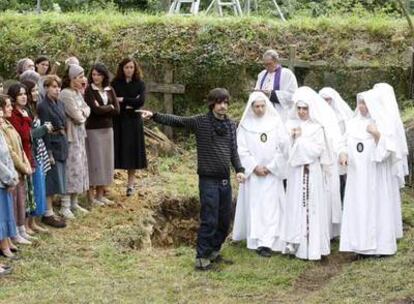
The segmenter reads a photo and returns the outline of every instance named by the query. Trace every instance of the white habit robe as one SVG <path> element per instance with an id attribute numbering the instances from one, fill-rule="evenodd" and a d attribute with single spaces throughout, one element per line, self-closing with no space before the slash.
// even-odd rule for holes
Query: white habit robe
<path id="1" fill-rule="evenodd" d="M 395 95 L 394 90 L 388 83 L 377 83 L 374 87 L 381 99 L 388 115 L 392 115 L 393 119 L 393 124 L 395 128 L 396 150 L 396 156 L 393 160 L 393 172 L 394 178 L 392 182 L 393 184 L 393 195 L 395 203 L 394 212 L 395 215 L 396 235 L 398 239 L 403 238 L 403 226 L 401 206 L 401 198 L 400 189 L 405 186 L 405 176 L 409 175 L 408 166 L 408 146 L 406 138 L 405 129 L 403 124 Z"/>
<path id="2" fill-rule="evenodd" d="M 295 127 L 300 126 L 303 135 L 292 141 L 289 153 L 287 187 L 287 201 L 282 226 L 281 240 L 294 245 L 296 249 L 295 256 L 302 259 L 319 260 L 323 256 L 330 255 L 330 241 L 327 216 L 328 216 L 326 195 L 322 172 L 321 163 L 330 163 L 324 158 L 329 158 L 326 152 L 326 145 L 324 132 L 322 126 L 318 123 L 309 120 L 300 122 L 291 120 L 286 123 L 288 131 Z M 306 182 L 304 171 L 305 165 L 309 167 L 308 184 Z"/>
<path id="3" fill-rule="evenodd" d="M 289 110 L 290 110 L 293 104 L 292 97 L 298 87 L 297 80 L 293 72 L 287 68 L 280 67 L 281 69 L 280 80 L 279 85 L 279 89 L 276 89 L 274 85 L 276 72 L 268 73 L 267 74 L 267 70 L 264 70 L 259 73 L 255 88 L 257 90 L 263 90 L 274 91 L 278 99 L 279 103 L 273 103 L 281 118 L 283 122 L 286 122 Z"/>
<path id="4" fill-rule="evenodd" d="M 253 250 L 262 247 L 270 248 L 274 251 L 283 251 L 284 243 L 279 240 L 281 221 L 286 200 L 283 180 L 286 176 L 287 152 L 287 135 L 280 117 L 266 96 L 260 92 L 255 92 L 251 94 L 237 132 L 238 151 L 242 165 L 245 169 L 246 180 L 239 187 L 233 231 L 232 236 L 235 241 L 246 240 L 248 248 Z M 266 114 L 261 118 L 256 117 L 251 108 L 254 100 L 266 100 Z M 257 165 L 265 166 L 271 173 L 265 176 L 258 176 L 253 171 Z"/>
<path id="5" fill-rule="evenodd" d="M 332 239 L 340 235 L 340 231 L 342 216 L 342 207 L 340 189 L 340 181 L 339 166 L 337 162 L 333 161 L 331 165 L 328 166 L 329 170 L 323 170 L 323 174 L 326 192 L 327 198 L 327 206 L 328 216 L 327 216 L 329 231 L 330 238 Z M 331 150 L 331 155 L 332 159 L 337 159 L 337 153 Z"/>
<path id="6" fill-rule="evenodd" d="M 340 235 L 340 228 L 342 216 L 342 207 L 340 189 L 340 175 L 345 175 L 345 169 L 340 166 L 338 162 L 334 161 L 330 167 L 329 173 L 325 171 L 325 179 L 328 198 L 328 207 L 329 209 L 328 218 L 330 225 L 330 237 L 334 238 Z M 346 102 L 345 102 L 337 91 L 329 87 L 325 87 L 319 91 L 319 95 L 324 98 L 331 98 L 331 102 L 329 106 L 332 110 L 331 115 L 336 121 L 338 131 L 335 135 L 336 143 L 332 142 L 332 158 L 337 160 L 338 156 L 339 141 L 340 143 L 346 131 L 346 124 L 355 114 Z"/>
<path id="7" fill-rule="evenodd" d="M 393 190 L 392 159 L 390 151 L 393 145 L 391 139 L 386 134 L 382 133 L 378 143 L 376 143 L 373 136 L 366 131 L 367 126 L 374 122 L 374 118 L 364 117 L 358 113 L 356 117 L 349 121 L 342 151 L 348 154 L 347 181 L 344 200 L 344 205 L 340 244 L 340 251 L 351 252 L 368 255 L 393 255 L 397 252 L 395 213 L 395 202 L 393 198 Z M 375 97 L 372 103 L 368 102 L 368 97 L 363 97 L 371 115 L 370 104 L 379 105 Z M 376 119 L 375 123 L 381 132 L 380 124 Z"/>

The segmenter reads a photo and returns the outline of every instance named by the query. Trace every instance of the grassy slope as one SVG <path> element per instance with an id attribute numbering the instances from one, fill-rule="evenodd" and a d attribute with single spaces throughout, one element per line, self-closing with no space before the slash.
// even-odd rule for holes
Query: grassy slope
<path id="1" fill-rule="evenodd" d="M 283 45 L 278 48 L 283 58 L 288 56 L 287 44 L 297 44 L 297 59 L 314 60 L 322 59 L 332 63 L 349 60 L 366 61 L 378 66 L 386 64 L 399 65 L 406 56 L 402 54 L 409 45 L 409 37 L 406 21 L 383 16 L 346 16 L 310 18 L 306 17 L 298 17 L 285 23 L 275 19 L 256 17 L 242 18 L 220 18 L 202 15 L 184 18 L 179 16 L 149 15 L 134 13 L 124 15 L 116 12 L 105 11 L 97 13 L 74 13 L 66 14 L 46 13 L 41 15 L 8 13 L 0 14 L 0 25 L 5 28 L 0 37 L 7 43 L 0 48 L 8 52 L 4 54 L 6 62 L 18 56 L 35 56 L 43 51 L 58 60 L 63 60 L 67 54 L 78 55 L 84 63 L 99 58 L 108 60 L 118 58 L 120 53 L 133 53 L 140 58 L 150 60 L 166 59 L 172 61 L 194 62 L 201 54 L 211 56 L 208 60 L 217 64 L 250 64 L 258 62 L 263 49 L 271 45 Z M 14 49 L 16 53 L 10 54 L 10 49 Z M 375 44 L 371 50 L 369 43 Z M 103 54 L 100 49 L 108 49 Z M 201 60 L 198 64 L 207 64 Z M 224 62 L 219 61 L 222 56 Z"/>
<path id="2" fill-rule="evenodd" d="M 15 271 L 12 276 L 1 280 L 0 303 L 99 303 L 291 303 L 305 302 L 310 303 L 384 303 L 414 295 L 414 275 L 411 268 L 414 258 L 414 216 L 413 197 L 410 193 L 404 196 L 404 216 L 407 223 L 405 237 L 399 244 L 399 250 L 397 256 L 385 259 L 351 262 L 348 256 L 337 253 L 337 244 L 334 244 L 334 252 L 326 262 L 305 262 L 278 255 L 269 260 L 263 259 L 245 248 L 244 244 L 225 244 L 224 254 L 236 261 L 235 265 L 224 267 L 219 272 L 201 273 L 193 271 L 193 249 L 185 246 L 177 248 L 148 248 L 139 251 L 128 249 L 116 241 L 116 237 L 134 238 L 135 228 L 142 219 L 144 205 L 150 205 L 163 197 L 185 197 L 197 195 L 197 181 L 193 169 L 195 157 L 191 154 L 185 153 L 182 158 L 172 157 L 156 161 L 160 169 L 160 177 L 145 174 L 140 183 L 143 187 L 135 197 L 126 200 L 115 207 L 96 210 L 71 224 L 69 228 L 44 236 L 32 247 L 23 248 L 23 259 L 14 263 Z M 117 197 L 123 189 L 119 181 L 112 190 Z M 179 166 L 182 162 L 191 166 Z"/>

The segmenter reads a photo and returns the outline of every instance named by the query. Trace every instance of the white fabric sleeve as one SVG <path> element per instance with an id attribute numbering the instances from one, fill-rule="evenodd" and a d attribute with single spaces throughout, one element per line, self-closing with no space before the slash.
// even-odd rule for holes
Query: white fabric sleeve
<path id="1" fill-rule="evenodd" d="M 265 70 L 261 72 L 258 75 L 256 83 L 255 90 L 260 90 L 261 82 L 264 75 L 266 71 Z"/>
<path id="2" fill-rule="evenodd" d="M 287 163 L 289 144 L 289 139 L 286 133 L 280 134 L 283 132 L 278 132 L 279 141 L 277 143 L 275 155 L 273 159 L 266 167 L 272 174 L 282 179 L 288 178 L 287 177 Z"/>
<path id="3" fill-rule="evenodd" d="M 303 136 L 298 137 L 290 150 L 289 157 L 289 164 L 294 167 L 297 166 L 301 166 L 306 164 L 310 164 L 318 160 L 324 151 L 324 146 L 325 146 L 323 134 L 323 129 L 319 129 L 314 136 L 310 137 L 301 137 Z"/>
<path id="4" fill-rule="evenodd" d="M 245 132 L 242 128 L 238 130 L 237 136 L 237 140 L 238 152 L 242 166 L 246 169 L 244 173 L 246 177 L 250 176 L 254 170 L 257 165 L 257 162 L 249 150 L 246 140 L 245 136 Z"/>
<path id="5" fill-rule="evenodd" d="M 382 162 L 386 160 L 391 154 L 391 150 L 393 149 L 393 145 L 392 141 L 389 136 L 387 136 L 381 135 L 375 149 L 373 153 L 373 161 L 378 162 Z"/>

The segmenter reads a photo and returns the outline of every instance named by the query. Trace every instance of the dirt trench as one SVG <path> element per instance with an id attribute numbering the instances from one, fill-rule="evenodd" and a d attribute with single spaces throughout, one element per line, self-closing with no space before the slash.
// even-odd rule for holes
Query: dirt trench
<path id="1" fill-rule="evenodd" d="M 152 246 L 159 247 L 178 247 L 182 245 L 191 246 L 195 245 L 199 223 L 199 202 L 197 198 L 191 196 L 191 198 L 180 200 L 173 198 L 166 198 L 160 202 L 160 204 L 154 207 L 153 212 L 154 223 L 151 238 Z"/>

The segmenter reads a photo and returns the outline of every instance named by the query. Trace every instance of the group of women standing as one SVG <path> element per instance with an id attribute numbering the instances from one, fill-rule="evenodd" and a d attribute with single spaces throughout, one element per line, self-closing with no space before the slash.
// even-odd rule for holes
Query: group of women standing
<path id="1" fill-rule="evenodd" d="M 66 227 L 66 219 L 74 219 L 76 213 L 90 212 L 79 204 L 79 194 L 87 193 L 92 206 L 110 205 L 114 203 L 106 197 L 106 187 L 112 183 L 115 168 L 128 170 L 128 183 L 126 193 L 129 196 L 133 194 L 135 185 L 135 170 L 145 168 L 147 164 L 146 160 L 142 119 L 137 111 L 145 103 L 145 87 L 142 77 L 142 71 L 134 59 L 128 57 L 119 63 L 117 72 L 113 80 L 106 66 L 99 62 L 91 67 L 88 78 L 85 77 L 85 72 L 75 57 L 68 58 L 62 81 L 51 69 L 51 62 L 47 57 L 41 56 L 33 62 L 29 57 L 18 61 L 16 70 L 19 80 L 10 85 L 0 96 L 0 229 L 1 253 L 7 258 L 16 259 L 17 244 L 31 244 L 35 233 L 48 231 L 43 224 L 58 228 Z M 60 198 L 60 217 L 54 213 L 53 202 L 57 194 Z M 10 272 L 9 267 L 0 264 L 0 275 Z"/>
<path id="2" fill-rule="evenodd" d="M 240 186 L 233 236 L 235 240 L 246 239 L 248 248 L 255 249 L 260 255 L 269 257 L 271 250 L 294 255 L 300 259 L 318 260 L 330 254 L 330 240 L 340 237 L 340 251 L 357 253 L 357 257 L 394 255 L 397 250 L 397 240 L 403 236 L 400 189 L 404 186 L 404 179 L 408 172 L 407 160 L 408 149 L 404 130 L 393 88 L 385 83 L 378 83 L 370 90 L 357 94 L 357 107 L 354 112 L 333 88 L 324 88 L 318 93 L 308 87 L 298 87 L 292 98 L 293 103 L 285 124 L 264 93 L 252 93 L 238 130 L 239 155 L 243 166 L 249 169 L 246 183 Z M 287 180 L 286 192 L 281 187 L 283 179 Z M 259 107 L 267 107 L 265 116 Z"/>

